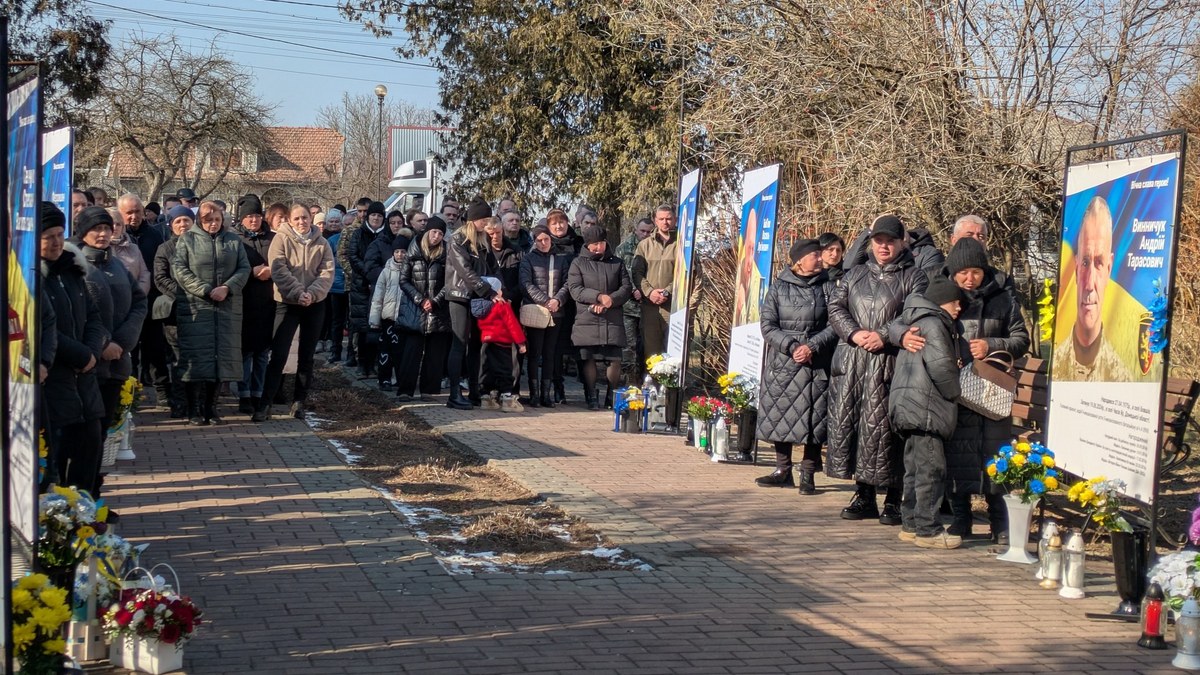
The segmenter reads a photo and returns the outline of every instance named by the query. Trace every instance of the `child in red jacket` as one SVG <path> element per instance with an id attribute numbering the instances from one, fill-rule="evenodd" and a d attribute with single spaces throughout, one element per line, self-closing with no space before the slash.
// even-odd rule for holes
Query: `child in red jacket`
<path id="1" fill-rule="evenodd" d="M 516 384 L 514 373 L 518 372 L 518 354 L 526 353 L 526 336 L 509 302 L 495 302 L 488 314 L 478 320 L 481 341 L 484 346 L 483 358 L 485 362 L 483 388 L 486 393 L 483 397 L 482 408 L 507 412 L 522 412 L 523 407 L 512 393 Z"/>

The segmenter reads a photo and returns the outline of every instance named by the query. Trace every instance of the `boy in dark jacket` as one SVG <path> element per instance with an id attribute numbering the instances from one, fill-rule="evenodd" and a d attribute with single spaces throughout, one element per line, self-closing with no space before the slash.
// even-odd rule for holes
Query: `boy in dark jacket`
<path id="1" fill-rule="evenodd" d="M 913 541 L 921 548 L 952 549 L 961 545 L 961 537 L 947 533 L 939 523 L 938 515 L 943 497 L 946 466 L 944 443 L 952 436 L 957 418 L 956 398 L 960 395 L 956 320 L 965 296 L 953 281 L 934 273 L 925 292 L 909 295 L 900 318 L 907 326 L 919 326 L 921 335 L 926 338 L 925 348 L 916 353 L 901 351 L 897 358 L 888 407 L 893 427 L 904 440 L 904 468 L 901 540 Z"/>

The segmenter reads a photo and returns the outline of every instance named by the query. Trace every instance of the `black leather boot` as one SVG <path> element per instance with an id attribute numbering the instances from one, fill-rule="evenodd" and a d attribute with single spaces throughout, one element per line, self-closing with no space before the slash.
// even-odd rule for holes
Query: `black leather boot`
<path id="1" fill-rule="evenodd" d="M 778 468 L 770 474 L 757 478 L 754 482 L 760 487 L 793 487 L 795 485 L 791 469 Z"/>
<path id="2" fill-rule="evenodd" d="M 209 424 L 203 414 L 202 404 L 201 400 L 203 383 L 196 383 L 190 382 L 185 384 L 186 403 L 186 407 L 188 419 L 188 424 L 192 426 L 203 426 Z"/>
<path id="3" fill-rule="evenodd" d="M 801 470 L 800 475 L 800 479 L 798 489 L 800 495 L 812 495 L 816 494 L 814 475 L 814 471 L 809 471 Z"/>
<path id="4" fill-rule="evenodd" d="M 599 410 L 600 408 L 598 401 L 598 393 L 596 389 L 592 387 L 585 387 L 584 389 L 586 406 L 588 410 Z"/>
<path id="5" fill-rule="evenodd" d="M 251 397 L 239 397 L 238 412 L 242 414 L 253 414 L 254 410 Z"/>
<path id="6" fill-rule="evenodd" d="M 529 394 L 528 403 L 531 407 L 536 408 L 541 407 L 540 396 L 538 385 L 538 381 L 531 378 L 528 381 Z"/>
<path id="7" fill-rule="evenodd" d="M 860 485 L 851 502 L 841 513 L 842 519 L 854 520 L 874 519 L 880 517 L 874 487 Z"/>
<path id="8" fill-rule="evenodd" d="M 611 384 L 607 386 L 604 400 L 603 409 L 607 410 L 612 409 L 614 400 L 614 393 Z"/>
<path id="9" fill-rule="evenodd" d="M 217 414 L 217 402 L 219 387 L 218 383 L 214 382 L 206 382 L 204 385 L 204 399 L 203 408 L 205 421 L 210 424 L 216 425 L 223 424 L 223 419 Z"/>
<path id="10" fill-rule="evenodd" d="M 546 408 L 552 408 L 556 407 L 556 403 L 552 398 L 552 382 L 549 380 L 540 380 L 540 406 Z"/>
<path id="11" fill-rule="evenodd" d="M 554 382 L 554 395 L 553 402 L 556 404 L 565 404 L 565 389 L 564 382 Z"/>

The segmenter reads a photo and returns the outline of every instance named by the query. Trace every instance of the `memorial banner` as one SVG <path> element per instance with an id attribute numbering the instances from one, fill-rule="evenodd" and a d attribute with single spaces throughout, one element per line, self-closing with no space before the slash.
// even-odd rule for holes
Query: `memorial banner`
<path id="1" fill-rule="evenodd" d="M 73 171 L 73 148 L 74 136 L 72 127 L 63 127 L 46 131 L 42 136 L 43 177 L 42 190 L 43 200 L 53 203 L 61 209 L 67 217 L 64 236 L 69 238 L 71 231 L 71 198 Z"/>
<path id="2" fill-rule="evenodd" d="M 728 367 L 728 372 L 737 372 L 761 379 L 763 344 L 759 321 L 761 304 L 771 283 L 780 165 L 773 165 L 746 172 L 743 177 L 743 190 L 741 224 L 737 243 L 736 284 Z"/>
<path id="3" fill-rule="evenodd" d="M 9 518 L 14 528 L 30 543 L 37 538 L 38 399 L 37 370 L 38 293 L 40 237 L 38 232 L 41 164 L 39 158 L 41 145 L 39 80 L 34 74 L 8 92 L 8 194 L 9 240 L 7 284 L 9 364 L 8 381 L 9 403 Z"/>
<path id="4" fill-rule="evenodd" d="M 1065 470 L 1084 477 L 1104 476 L 1126 482 L 1128 496 L 1148 504 L 1154 502 L 1162 413 L 1162 394 L 1167 371 L 1162 345 L 1170 295 L 1177 236 L 1176 217 L 1181 185 L 1179 152 L 1145 157 L 1067 166 L 1058 287 L 1053 343 L 1047 443 Z"/>
<path id="5" fill-rule="evenodd" d="M 681 177 L 677 218 L 678 242 L 674 277 L 671 292 L 667 353 L 673 357 L 678 357 L 683 364 L 687 364 L 690 326 L 690 293 L 693 268 L 700 186 L 700 170 L 696 169 Z M 686 366 L 680 370 L 680 387 L 684 386 L 683 382 Z"/>

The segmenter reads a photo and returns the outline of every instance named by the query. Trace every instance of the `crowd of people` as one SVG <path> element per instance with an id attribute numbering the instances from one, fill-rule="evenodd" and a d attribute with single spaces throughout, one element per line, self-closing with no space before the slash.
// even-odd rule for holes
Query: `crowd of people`
<path id="1" fill-rule="evenodd" d="M 926 548 L 954 549 L 972 533 L 971 496 L 985 496 L 992 539 L 1005 544 L 1007 517 L 999 491 L 985 477 L 985 459 L 1008 438 L 1008 420 L 990 420 L 958 403 L 960 369 L 968 362 L 1001 353 L 1017 358 L 1029 350 L 1030 337 L 1009 277 L 990 263 L 987 251 L 987 223 L 975 215 L 962 216 L 952 227 L 948 255 L 941 254 L 926 230 L 906 228 L 899 217 L 885 214 L 852 241 L 840 265 L 829 255 L 831 238 L 797 241 L 790 250 L 790 264 L 768 289 L 760 315 L 766 352 L 757 432 L 759 439 L 775 443 L 776 470 L 756 480 L 763 487 L 797 486 L 801 495 L 815 494 L 814 473 L 824 470 L 830 477 L 856 481 L 856 491 L 841 517 L 850 520 L 877 519 L 882 525 L 901 526 L 900 538 Z M 797 479 L 793 478 L 793 446 L 804 446 Z M 952 519 L 948 528 L 941 527 L 938 511 L 946 504 Z"/>
<path id="2" fill-rule="evenodd" d="M 613 248 L 593 209 L 583 204 L 572 217 L 555 208 L 528 230 L 514 200 L 445 201 L 437 213 L 386 211 L 382 203 L 364 197 L 353 205 L 263 204 L 256 195 L 244 195 L 233 207 L 183 190 L 160 206 L 126 193 L 105 209 L 107 194 L 76 190 L 72 196 L 71 238 L 64 243 L 65 215 L 50 203 L 42 204 L 42 284 L 58 345 L 43 362 L 54 472 L 61 482 L 100 491 L 100 451 L 124 381 L 134 374 L 154 386 L 158 403 L 193 425 L 219 424 L 218 395 L 224 386 L 236 393 L 239 413 L 261 423 L 278 410 L 302 419 L 318 352 L 395 393 L 399 402 L 433 400 L 445 391 L 450 408 L 521 412 L 524 406 L 554 408 L 566 401 L 564 378 L 574 369 L 589 410 L 611 407 L 616 389 L 641 382 L 645 356 L 665 351 L 677 242 L 674 207 L 660 205 Z M 1003 504 L 983 473 L 987 454 L 1007 438 L 1007 427 L 957 404 L 959 368 L 1000 351 L 1016 358 L 1029 348 L 1029 336 L 1009 278 L 988 262 L 986 221 L 971 215 L 954 222 L 947 256 L 928 233 L 885 214 L 847 244 L 834 232 L 792 244 L 789 265 L 771 285 L 760 311 L 766 351 L 756 436 L 776 447 L 776 469 L 756 481 L 761 487 L 798 486 L 800 494 L 814 494 L 816 472 L 856 482 L 855 494 L 841 517 L 901 526 L 901 538 L 929 548 L 955 548 L 971 531 L 971 495 L 985 496 L 993 538 L 1002 538 L 1006 528 Z M 937 510 L 944 501 L 953 513 L 948 531 L 939 526 Z M 289 392 L 282 389 L 290 361 L 296 373 Z M 793 447 L 802 446 L 797 479 L 793 477 Z"/>

